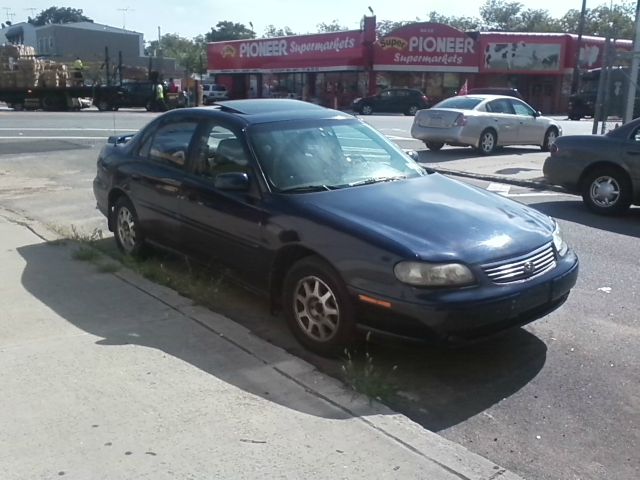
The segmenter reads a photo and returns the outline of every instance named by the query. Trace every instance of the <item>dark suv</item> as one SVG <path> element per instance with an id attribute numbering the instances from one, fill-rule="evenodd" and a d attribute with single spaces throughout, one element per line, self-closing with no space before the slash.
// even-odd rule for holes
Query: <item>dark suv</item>
<path id="1" fill-rule="evenodd" d="M 419 90 L 404 88 L 392 88 L 383 91 L 377 95 L 360 98 L 355 99 L 352 105 L 352 109 L 357 113 L 367 115 L 374 113 L 403 113 L 406 115 L 414 115 L 418 110 L 430 107 L 429 99 Z"/>

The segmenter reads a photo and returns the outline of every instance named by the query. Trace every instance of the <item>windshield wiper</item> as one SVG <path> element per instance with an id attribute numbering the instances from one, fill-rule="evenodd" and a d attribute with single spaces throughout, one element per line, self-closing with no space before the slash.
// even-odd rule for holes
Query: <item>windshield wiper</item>
<path id="1" fill-rule="evenodd" d="M 388 182 L 406 179 L 406 176 L 387 176 L 385 177 L 373 177 L 353 182 L 348 184 L 348 186 L 358 186 L 372 184 L 377 183 Z"/>
<path id="2" fill-rule="evenodd" d="M 307 185 L 285 188 L 278 191 L 284 193 L 301 193 L 310 192 L 327 191 L 334 190 L 336 187 L 329 186 L 322 184 L 317 185 Z"/>

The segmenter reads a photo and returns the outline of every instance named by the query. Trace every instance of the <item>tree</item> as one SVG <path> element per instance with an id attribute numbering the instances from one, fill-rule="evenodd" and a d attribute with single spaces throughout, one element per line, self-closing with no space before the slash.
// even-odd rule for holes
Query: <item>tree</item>
<path id="1" fill-rule="evenodd" d="M 59 8 L 54 6 L 42 11 L 34 18 L 28 17 L 28 22 L 36 26 L 41 26 L 49 24 L 57 24 L 83 22 L 93 22 L 93 20 L 85 16 L 82 9 L 78 9 L 65 7 Z"/>
<path id="2" fill-rule="evenodd" d="M 263 38 L 279 37 L 296 35 L 295 31 L 294 33 L 287 25 L 283 28 L 277 28 L 271 24 L 267 26 L 263 35 Z"/>
<path id="3" fill-rule="evenodd" d="M 454 27 L 462 31 L 475 31 L 483 29 L 482 22 L 480 19 L 474 17 L 456 16 L 449 17 L 442 15 L 435 11 L 431 11 L 428 16 L 429 22 L 442 23 Z"/>
<path id="4" fill-rule="evenodd" d="M 518 2 L 508 2 L 504 0 L 487 0 L 480 8 L 480 15 L 486 26 L 489 30 L 508 31 L 518 31 L 520 24 L 520 14 L 523 8 L 522 4 Z"/>
<path id="5" fill-rule="evenodd" d="M 394 30 L 395 30 L 406 25 L 419 22 L 419 19 L 411 21 L 398 21 L 382 20 L 376 23 L 376 32 L 378 38 L 384 37 Z"/>
<path id="6" fill-rule="evenodd" d="M 613 6 L 600 5 L 592 9 L 587 9 L 585 13 L 585 23 L 583 32 L 585 35 L 606 36 L 625 39 L 633 39 L 634 31 L 635 6 L 632 2 L 627 0 Z M 577 33 L 580 17 L 580 11 L 571 9 L 558 21 L 564 31 L 571 33 Z"/>
<path id="7" fill-rule="evenodd" d="M 335 19 L 330 23 L 328 24 L 324 22 L 317 24 L 317 28 L 319 33 L 326 33 L 333 32 L 346 31 L 350 29 L 345 26 L 340 25 L 337 19 Z"/>
<path id="8" fill-rule="evenodd" d="M 219 21 L 216 26 L 211 28 L 211 30 L 204 35 L 204 40 L 207 42 L 212 42 L 247 39 L 252 39 L 256 37 L 255 32 L 251 29 L 247 28 L 244 24 L 231 22 L 232 21 Z"/>
<path id="9" fill-rule="evenodd" d="M 191 73 L 195 72 L 199 72 L 201 57 L 206 59 L 206 45 L 202 36 L 197 37 L 192 40 L 182 37 L 176 34 L 166 34 L 161 37 L 161 47 L 163 56 L 175 58 L 178 64 L 185 70 Z M 146 51 L 147 55 L 158 55 L 159 51 L 159 45 L 157 40 L 150 42 Z"/>

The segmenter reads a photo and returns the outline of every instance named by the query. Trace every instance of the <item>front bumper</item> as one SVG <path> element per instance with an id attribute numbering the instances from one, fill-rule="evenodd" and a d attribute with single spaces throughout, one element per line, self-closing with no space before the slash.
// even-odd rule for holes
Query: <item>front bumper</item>
<path id="1" fill-rule="evenodd" d="M 386 309 L 359 302 L 359 327 L 365 330 L 413 339 L 437 341 L 458 341 L 471 340 L 484 337 L 505 329 L 526 324 L 544 316 L 556 309 L 566 300 L 571 289 L 576 283 L 579 269 L 578 258 L 570 250 L 558 263 L 556 268 L 536 279 L 516 285 L 487 287 L 472 289 L 462 295 L 451 292 L 444 292 L 428 302 L 419 302 L 376 297 L 392 304 L 391 309 Z M 369 296 L 375 296 L 367 293 L 360 293 Z"/>

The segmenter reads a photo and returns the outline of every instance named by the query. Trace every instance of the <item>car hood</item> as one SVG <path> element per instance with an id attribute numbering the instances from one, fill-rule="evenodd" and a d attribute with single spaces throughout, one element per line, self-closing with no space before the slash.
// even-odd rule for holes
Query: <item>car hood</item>
<path id="1" fill-rule="evenodd" d="M 484 263 L 527 253 L 551 241 L 554 224 L 549 217 L 526 206 L 494 194 L 436 174 L 407 180 L 374 184 L 327 192 L 291 196 L 291 201 L 304 211 L 304 215 L 329 224 L 336 229 L 393 250 L 401 256 L 439 262 L 456 260 L 468 263 Z"/>

